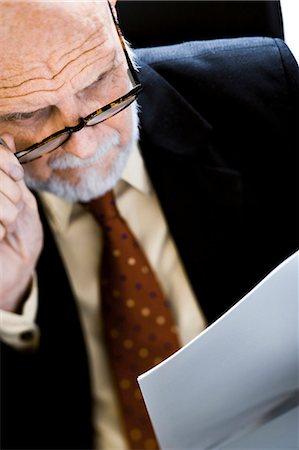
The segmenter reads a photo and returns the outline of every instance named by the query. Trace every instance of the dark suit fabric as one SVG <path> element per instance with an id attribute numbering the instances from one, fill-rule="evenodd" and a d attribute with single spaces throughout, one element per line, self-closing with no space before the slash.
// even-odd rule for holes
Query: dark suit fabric
<path id="1" fill-rule="evenodd" d="M 143 157 L 183 263 L 199 302 L 209 322 L 214 321 L 273 268 L 297 248 L 296 162 L 297 96 L 297 64 L 283 41 L 267 38 L 253 38 L 186 43 L 181 45 L 139 51 L 140 78 L 144 88 L 139 101 L 141 109 L 141 130 L 140 141 Z M 67 279 L 52 236 L 43 216 L 45 227 L 45 245 L 38 267 L 40 293 L 38 319 L 41 331 L 41 344 L 38 353 L 22 355 L 3 345 L 1 354 L 2 378 L 2 448 L 42 449 L 91 448 L 91 434 L 90 420 L 91 412 L 87 359 L 77 311 Z"/>

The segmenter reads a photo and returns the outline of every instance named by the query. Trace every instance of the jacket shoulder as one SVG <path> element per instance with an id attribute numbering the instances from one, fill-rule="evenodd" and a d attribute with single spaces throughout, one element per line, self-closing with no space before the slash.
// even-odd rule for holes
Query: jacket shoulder
<path id="1" fill-rule="evenodd" d="M 246 38 L 218 39 L 202 41 L 196 41 L 186 42 L 179 44 L 149 48 L 136 49 L 136 52 L 140 62 L 152 66 L 156 66 L 175 63 L 180 61 L 189 62 L 194 62 L 200 59 L 207 59 L 212 58 L 236 64 L 237 60 L 235 58 L 246 56 L 250 61 L 250 55 L 254 59 L 259 55 L 263 55 L 263 58 L 280 58 L 286 61 L 287 64 L 297 67 L 297 62 L 286 44 L 283 40 L 275 38 L 265 37 L 244 37 Z"/>

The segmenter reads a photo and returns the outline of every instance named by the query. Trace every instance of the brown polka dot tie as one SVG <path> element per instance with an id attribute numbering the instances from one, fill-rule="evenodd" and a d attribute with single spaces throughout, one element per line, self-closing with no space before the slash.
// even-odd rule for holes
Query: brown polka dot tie
<path id="1" fill-rule="evenodd" d="M 103 228 L 104 238 L 104 245 L 101 274 L 101 285 L 103 324 L 108 353 L 114 375 L 128 438 L 131 449 L 157 449 L 158 445 L 136 380 L 137 376 L 156 365 L 180 348 L 176 327 L 174 323 L 169 305 L 153 272 L 148 261 L 133 235 L 128 226 L 117 210 L 112 192 L 108 192 L 105 196 L 91 201 L 89 205 L 91 211 Z"/>

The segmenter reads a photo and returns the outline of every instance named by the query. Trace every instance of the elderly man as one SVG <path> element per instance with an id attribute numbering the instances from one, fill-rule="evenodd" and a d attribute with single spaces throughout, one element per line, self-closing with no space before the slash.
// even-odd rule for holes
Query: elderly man
<path id="1" fill-rule="evenodd" d="M 255 39 L 186 44 L 172 48 L 141 50 L 138 55 L 139 75 L 134 68 L 116 22 L 115 2 L 33 3 L 3 1 L 0 5 L 1 36 L 0 117 L 0 292 L 2 356 L 2 448 L 101 449 L 158 448 L 136 382 L 137 375 L 158 363 L 205 328 L 206 324 L 213 321 L 295 246 L 294 209 L 296 109 L 296 64 L 284 42 L 268 39 Z M 136 101 L 139 94 L 140 132 L 139 137 Z M 288 174 L 282 185 L 278 180 L 280 171 Z M 278 231 L 287 236 L 277 242 Z"/>

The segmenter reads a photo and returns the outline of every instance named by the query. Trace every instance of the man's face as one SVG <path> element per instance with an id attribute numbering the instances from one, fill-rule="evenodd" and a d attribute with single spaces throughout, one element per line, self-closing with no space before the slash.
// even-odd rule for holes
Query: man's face
<path id="1" fill-rule="evenodd" d="M 0 2 L 0 22 L 1 26 L 0 45 L 1 74 L 0 79 L 0 133 L 7 132 L 14 136 L 17 150 L 21 150 L 41 140 L 64 127 L 76 125 L 81 117 L 85 116 L 123 95 L 131 88 L 127 72 L 127 64 L 106 2 L 73 2 L 69 3 L 43 2 L 10 2 Z M 49 190 L 69 200 L 77 200 L 86 201 L 110 189 L 118 179 L 125 164 L 132 141 L 137 135 L 136 107 L 132 106 L 97 126 L 87 127 L 76 133 L 62 146 L 53 152 L 24 165 L 27 182 L 32 188 Z"/>

